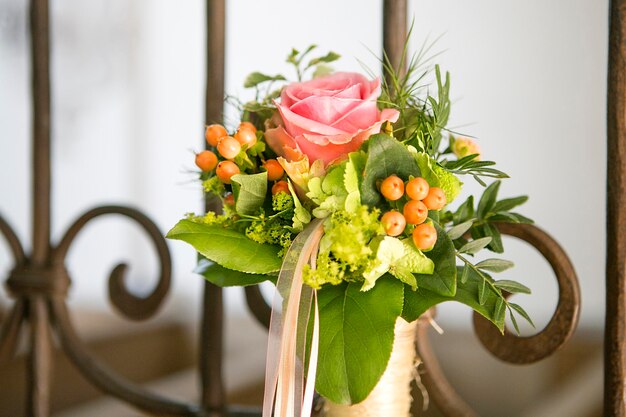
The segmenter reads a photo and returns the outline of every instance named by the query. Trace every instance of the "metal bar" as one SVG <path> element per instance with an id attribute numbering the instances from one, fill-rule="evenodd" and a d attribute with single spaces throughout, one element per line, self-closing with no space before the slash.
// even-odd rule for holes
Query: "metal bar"
<path id="1" fill-rule="evenodd" d="M 31 260 L 34 265 L 44 265 L 47 261 L 50 248 L 50 187 L 51 183 L 50 160 L 50 127 L 51 121 L 50 110 L 50 77 L 49 54 L 49 13 L 48 0 L 31 0 L 30 6 L 31 32 L 33 115 L 33 226 L 32 256 Z"/>
<path id="2" fill-rule="evenodd" d="M 406 60 L 403 60 L 404 45 L 407 37 L 407 0 L 384 0 L 383 7 L 383 49 L 393 67 L 403 73 L 406 69 Z"/>
<path id="3" fill-rule="evenodd" d="M 64 300 L 54 299 L 50 301 L 53 324 L 61 346 L 68 359 L 72 362 L 85 379 L 102 391 L 152 415 L 167 416 L 178 416 L 191 417 L 204 416 L 198 406 L 170 399 L 147 391 L 140 386 L 128 381 L 111 370 L 100 361 L 91 356 L 87 349 L 75 332 Z"/>
<path id="4" fill-rule="evenodd" d="M 626 48 L 626 0 L 611 0 L 610 22 L 607 131 L 608 135 L 607 170 L 607 239 L 606 284 L 605 354 L 605 384 L 604 417 L 626 417 L 626 411 L 626 267 Z"/>
<path id="5" fill-rule="evenodd" d="M 202 311 L 200 358 L 199 358 L 201 381 L 201 395 L 202 407 L 211 417 L 224 415 L 225 398 L 222 371 L 223 330 L 223 300 L 222 289 L 206 281 L 204 288 L 204 297 Z M 221 122 L 223 118 L 224 83 L 225 61 L 225 0 L 207 0 L 206 4 L 207 12 L 207 38 L 205 119 L 207 124 Z M 206 209 L 210 209 L 213 202 L 206 200 Z"/>
<path id="6" fill-rule="evenodd" d="M 31 333 L 30 347 L 30 351 L 27 363 L 27 379 L 28 383 L 27 400 L 27 415 L 33 417 L 45 417 L 49 416 L 50 384 L 50 376 L 52 363 L 49 328 L 49 317 L 45 299 L 41 296 L 35 296 L 29 299 L 29 317 Z"/>

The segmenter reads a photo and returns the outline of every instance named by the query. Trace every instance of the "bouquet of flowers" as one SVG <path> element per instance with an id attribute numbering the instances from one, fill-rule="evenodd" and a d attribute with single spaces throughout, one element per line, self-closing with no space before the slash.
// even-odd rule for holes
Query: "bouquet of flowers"
<path id="1" fill-rule="evenodd" d="M 284 368 L 298 368 L 309 362 L 308 379 L 315 381 L 315 390 L 336 404 L 360 403 L 370 394 L 387 368 L 394 340 L 394 326 L 399 318 L 411 323 L 436 304 L 452 300 L 466 304 L 503 331 L 506 312 L 517 329 L 516 315 L 531 321 L 522 307 L 507 300 L 507 293 L 530 293 L 529 289 L 516 281 L 494 279 L 491 275 L 512 268 L 512 262 L 494 257 L 477 262 L 472 260 L 479 251 L 504 252 L 497 222 L 527 223 L 527 218 L 510 210 L 527 201 L 527 197 L 498 199 L 499 179 L 508 177 L 483 158 L 475 140 L 448 131 L 450 76 L 442 76 L 439 67 L 427 68 L 411 58 L 406 71 L 399 72 L 383 59 L 384 78 L 374 78 L 357 73 L 333 72 L 327 65 L 339 57 L 333 52 L 311 59 L 314 46 L 302 51 L 293 50 L 286 60 L 294 66 L 298 81 L 290 83 L 285 76 L 253 73 L 245 81 L 245 87 L 256 89 L 256 100 L 240 103 L 241 123 L 233 130 L 216 123 L 205 128 L 209 149 L 198 153 L 195 160 L 205 193 L 221 200 L 224 211 L 188 215 L 169 232 L 168 237 L 190 243 L 201 255 L 197 271 L 212 283 L 222 286 L 248 286 L 267 280 L 277 283 L 277 291 L 283 300 L 282 313 L 276 311 L 274 347 L 278 357 L 268 380 L 278 410 Z M 466 178 L 474 179 L 485 187 L 480 199 L 470 196 L 456 204 Z M 436 90 L 424 82 L 434 77 Z"/>

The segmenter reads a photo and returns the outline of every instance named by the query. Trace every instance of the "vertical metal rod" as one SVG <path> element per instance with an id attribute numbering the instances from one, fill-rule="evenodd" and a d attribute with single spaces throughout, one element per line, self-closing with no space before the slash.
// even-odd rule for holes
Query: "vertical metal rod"
<path id="1" fill-rule="evenodd" d="M 31 262 L 35 265 L 44 265 L 47 261 L 50 248 L 50 186 L 51 182 L 50 161 L 50 127 L 51 123 L 50 106 L 49 25 L 49 9 L 48 0 L 30 0 L 32 76 L 33 118 L 33 245 Z"/>
<path id="2" fill-rule="evenodd" d="M 225 405 L 222 372 L 223 331 L 223 300 L 222 289 L 210 283 L 205 282 L 201 330 L 200 367 L 202 390 L 202 408 L 212 416 L 221 416 Z M 207 124 L 223 121 L 223 116 L 225 56 L 225 0 L 207 0 L 207 31 L 206 84 L 205 120 Z M 207 201 L 206 208 L 210 209 L 215 202 Z"/>
<path id="3" fill-rule="evenodd" d="M 50 385 L 51 361 L 51 352 L 49 330 L 49 317 L 45 299 L 41 296 L 33 296 L 29 301 L 29 315 L 31 335 L 31 342 L 29 357 L 27 363 L 27 378 L 28 382 L 27 405 L 27 415 L 30 417 L 45 417 L 49 416 Z"/>
<path id="4" fill-rule="evenodd" d="M 406 62 L 402 63 L 402 56 L 407 35 L 407 0 L 384 0 L 383 7 L 383 49 L 389 59 L 392 66 L 396 69 L 402 72 L 406 71 Z M 399 68 L 402 64 L 403 68 Z"/>
<path id="5" fill-rule="evenodd" d="M 626 417 L 626 238 L 626 0 L 611 0 L 610 22 L 607 131 L 608 135 L 607 188 L 607 245 L 606 278 L 605 358 L 605 382 L 604 417 Z"/>

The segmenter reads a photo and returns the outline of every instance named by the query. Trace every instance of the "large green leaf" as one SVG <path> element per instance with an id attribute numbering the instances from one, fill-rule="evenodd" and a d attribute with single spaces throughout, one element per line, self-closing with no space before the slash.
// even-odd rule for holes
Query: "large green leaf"
<path id="1" fill-rule="evenodd" d="M 435 268 L 433 274 L 416 274 L 417 287 L 427 289 L 443 296 L 454 296 L 456 289 L 456 253 L 452 241 L 447 234 L 437 223 L 433 223 L 437 231 L 438 236 L 436 244 L 431 251 L 424 254 L 434 262 Z"/>
<path id="2" fill-rule="evenodd" d="M 338 404 L 353 404 L 364 400 L 374 387 L 386 368 L 393 345 L 395 321 L 402 311 L 404 285 L 396 279 L 387 276 L 378 280 L 376 286 L 367 292 L 361 292 L 359 283 L 346 283 L 336 286 L 327 285 L 318 291 L 320 314 L 320 332 L 319 355 L 316 389 L 323 396 Z"/>
<path id="3" fill-rule="evenodd" d="M 198 264 L 194 271 L 195 272 L 201 275 L 208 281 L 220 287 L 239 286 L 247 286 L 257 284 L 268 280 L 275 281 L 276 276 L 265 275 L 261 274 L 254 274 L 246 273 L 225 268 L 218 264 L 204 258 L 199 260 Z"/>
<path id="4" fill-rule="evenodd" d="M 368 146 L 368 156 L 365 168 L 363 180 L 361 187 L 361 198 L 363 203 L 371 206 L 375 206 L 381 203 L 383 199 L 377 187 L 377 181 L 382 180 L 390 175 L 394 174 L 406 180 L 409 176 L 420 177 L 420 171 L 414 158 L 405 146 L 393 138 L 384 134 L 377 134 L 370 137 L 367 142 Z"/>
<path id="5" fill-rule="evenodd" d="M 267 274 L 279 271 L 283 260 L 277 255 L 281 249 L 278 245 L 260 244 L 249 239 L 243 234 L 233 230 L 226 229 L 220 226 L 195 223 L 189 220 L 180 220 L 166 236 L 171 239 L 181 240 L 190 244 L 203 256 L 229 269 L 252 274 Z"/>
<path id="6" fill-rule="evenodd" d="M 258 210 L 263 204 L 265 200 L 267 192 L 267 172 L 250 175 L 244 174 L 237 174 L 232 177 L 233 189 L 235 191 L 236 207 L 237 214 L 245 215 L 253 215 L 257 214 Z"/>
<path id="7" fill-rule="evenodd" d="M 418 288 L 417 291 L 411 291 L 407 288 L 404 293 L 404 303 L 402 317 L 409 322 L 416 319 L 430 308 L 438 304 L 449 301 L 455 301 L 467 305 L 492 322 L 500 331 L 504 331 L 504 317 L 505 309 L 502 308 L 501 298 L 488 288 L 485 292 L 485 299 L 483 304 L 480 303 L 478 298 L 479 290 L 483 284 L 483 279 L 474 271 L 468 268 L 466 283 L 458 282 L 457 289 L 455 296 L 443 296 L 422 288 Z"/>

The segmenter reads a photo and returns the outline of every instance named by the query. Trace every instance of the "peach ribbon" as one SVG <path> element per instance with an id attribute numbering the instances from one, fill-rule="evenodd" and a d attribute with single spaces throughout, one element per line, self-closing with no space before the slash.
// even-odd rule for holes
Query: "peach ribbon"
<path id="1" fill-rule="evenodd" d="M 314 269 L 320 240 L 324 233 L 322 220 L 315 219 L 297 236 L 285 256 L 276 285 L 269 331 L 263 411 L 262 417 L 310 417 L 311 413 L 317 365 L 319 337 L 319 313 L 316 290 L 303 284 L 302 272 L 304 267 L 309 262 Z M 314 315 L 311 348 L 305 382 L 304 373 L 304 366 L 306 355 L 307 328 L 312 305 Z"/>

